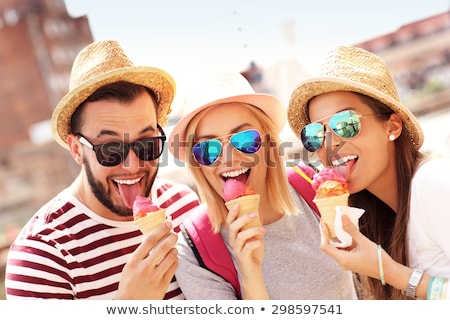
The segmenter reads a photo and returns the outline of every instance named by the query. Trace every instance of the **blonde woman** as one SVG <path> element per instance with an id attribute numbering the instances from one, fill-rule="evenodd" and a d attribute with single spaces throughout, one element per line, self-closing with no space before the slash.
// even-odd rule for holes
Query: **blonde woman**
<path id="1" fill-rule="evenodd" d="M 288 183 L 283 159 L 279 152 L 280 148 L 279 134 L 285 123 L 285 107 L 274 96 L 255 93 L 247 81 L 238 73 L 217 73 L 213 77 L 205 79 L 204 83 L 196 83 L 198 89 L 189 92 L 193 100 L 188 103 L 186 115 L 177 123 L 169 138 L 169 148 L 176 158 L 186 162 L 193 177 L 212 224 L 214 231 L 222 236 L 232 257 L 239 276 L 242 299 L 356 299 L 356 294 L 351 273 L 342 270 L 319 249 L 320 241 L 318 218 L 316 214 Z M 186 240 L 180 234 L 178 243 L 179 261 L 176 277 L 187 299 L 236 299 L 240 297 L 229 282 L 200 264 Z M 229 212 L 224 203 L 223 192 L 224 183 L 230 179 L 239 180 L 253 188 L 260 196 L 259 212 L 254 212 L 238 218 L 239 206 L 232 207 Z M 259 218 L 263 226 L 244 229 L 245 224 Z"/>

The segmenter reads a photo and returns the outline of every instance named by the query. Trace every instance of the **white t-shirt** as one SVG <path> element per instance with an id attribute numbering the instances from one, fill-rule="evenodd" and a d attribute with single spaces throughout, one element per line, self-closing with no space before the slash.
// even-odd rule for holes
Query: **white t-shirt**
<path id="1" fill-rule="evenodd" d="M 408 228 L 408 238 L 410 267 L 422 270 L 427 274 L 438 277 L 450 278 L 450 158 L 434 158 L 421 165 L 413 178 L 412 183 L 410 218 Z M 447 288 L 446 299 L 450 299 L 450 286 Z"/>

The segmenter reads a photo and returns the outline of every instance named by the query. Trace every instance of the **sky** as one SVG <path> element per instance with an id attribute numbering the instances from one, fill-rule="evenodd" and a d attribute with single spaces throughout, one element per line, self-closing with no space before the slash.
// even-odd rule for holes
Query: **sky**
<path id="1" fill-rule="evenodd" d="M 374 1 L 354 0 L 229 0 L 222 1 L 206 0 L 66 0 L 66 5 L 70 15 L 74 17 L 87 15 L 93 35 L 94 40 L 115 39 L 120 42 L 135 64 L 146 64 L 160 67 L 172 73 L 188 73 L 200 68 L 220 67 L 242 71 L 246 69 L 252 61 L 263 67 L 269 66 L 285 58 L 297 55 L 306 71 L 314 73 L 325 53 L 338 45 L 352 45 L 394 31 L 403 25 L 450 10 L 450 0 L 378 0 Z"/>

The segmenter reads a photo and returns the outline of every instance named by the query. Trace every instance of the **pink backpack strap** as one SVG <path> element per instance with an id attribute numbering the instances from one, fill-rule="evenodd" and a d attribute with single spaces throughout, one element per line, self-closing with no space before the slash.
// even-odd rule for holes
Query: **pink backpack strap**
<path id="1" fill-rule="evenodd" d="M 206 210 L 203 206 L 200 206 L 198 210 L 193 213 L 189 218 L 185 219 L 181 228 L 184 235 L 191 247 L 199 262 L 202 267 L 206 268 L 220 276 L 230 283 L 234 288 L 239 299 L 241 298 L 240 285 L 237 272 L 229 252 L 222 237 L 219 233 L 214 233 L 209 217 Z"/>
<path id="2" fill-rule="evenodd" d="M 212 225 L 206 210 L 203 206 L 199 206 L 197 210 L 188 218 L 184 220 L 183 224 L 180 227 L 182 233 L 191 247 L 201 267 L 205 268 L 217 274 L 227 281 L 234 287 L 237 297 L 241 299 L 240 285 L 237 272 L 229 252 L 220 234 L 213 232 Z M 296 190 L 307 202 L 320 217 L 320 213 L 312 200 L 315 194 L 310 182 L 314 173 L 313 169 L 303 164 L 296 165 L 287 168 L 288 180 Z"/>
<path id="3" fill-rule="evenodd" d="M 289 163 L 289 167 L 286 169 L 289 181 L 296 190 L 305 200 L 309 205 L 317 214 L 320 218 L 320 213 L 316 205 L 313 201 L 314 195 L 315 197 L 315 192 L 311 185 L 311 181 L 315 172 L 312 168 L 304 164 L 300 163 L 296 165 Z"/>

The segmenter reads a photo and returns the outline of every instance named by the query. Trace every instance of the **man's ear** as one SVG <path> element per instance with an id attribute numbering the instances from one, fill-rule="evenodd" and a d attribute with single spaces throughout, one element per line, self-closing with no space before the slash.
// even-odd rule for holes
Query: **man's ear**
<path id="1" fill-rule="evenodd" d="M 69 147 L 69 149 L 73 158 L 77 164 L 82 165 L 83 163 L 82 151 L 82 147 L 76 135 L 73 134 L 69 134 L 67 139 L 67 143 Z"/>

